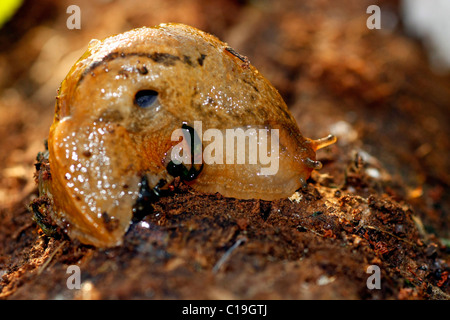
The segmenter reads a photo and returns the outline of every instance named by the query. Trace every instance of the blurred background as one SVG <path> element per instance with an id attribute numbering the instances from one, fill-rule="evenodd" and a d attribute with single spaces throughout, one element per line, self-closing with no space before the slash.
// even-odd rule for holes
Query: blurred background
<path id="1" fill-rule="evenodd" d="M 19 203 L 27 204 L 36 187 L 33 178 L 35 157 L 38 151 L 42 151 L 52 120 L 57 89 L 70 68 L 86 49 L 91 38 L 100 39 L 138 27 L 168 22 L 182 22 L 214 34 L 245 56 L 278 89 L 297 120 L 303 135 L 313 138 L 323 137 L 331 132 L 339 136 L 337 148 L 322 152 L 319 157 L 329 164 L 326 168 L 338 184 L 345 179 L 344 169 L 353 159 L 355 152 L 374 167 L 373 176 L 397 188 L 394 195 L 415 205 L 428 230 L 449 238 L 449 159 L 450 57 L 450 9 L 448 0 L 369 0 L 259 1 L 207 0 L 156 0 L 140 1 L 108 0 L 34 1 L 2 0 L 0 4 L 0 168 L 0 218 L 4 219 L 14 214 L 12 208 Z M 370 15 L 366 12 L 368 5 L 378 5 L 381 10 L 381 29 L 367 29 L 366 22 Z M 68 29 L 67 22 L 72 13 L 66 13 L 69 5 L 77 5 L 81 12 L 80 29 Z"/>

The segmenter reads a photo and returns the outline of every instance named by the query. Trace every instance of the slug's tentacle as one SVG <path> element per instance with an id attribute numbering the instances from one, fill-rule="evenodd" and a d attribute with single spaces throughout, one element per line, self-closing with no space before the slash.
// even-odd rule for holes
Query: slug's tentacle
<path id="1" fill-rule="evenodd" d="M 312 148 L 316 151 L 320 149 L 324 148 L 335 143 L 337 140 L 336 136 L 335 136 L 331 134 L 326 137 L 320 139 L 314 140 L 310 139 L 310 140 L 312 144 Z"/>
<path id="2" fill-rule="evenodd" d="M 315 161 L 309 158 L 305 158 L 304 163 L 305 161 L 306 166 L 307 166 L 312 169 L 319 170 L 322 168 L 322 163 L 319 161 Z"/>

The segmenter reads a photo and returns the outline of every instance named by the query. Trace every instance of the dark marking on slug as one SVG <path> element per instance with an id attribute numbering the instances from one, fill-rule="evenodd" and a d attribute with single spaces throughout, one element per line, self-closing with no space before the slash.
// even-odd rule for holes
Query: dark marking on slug
<path id="1" fill-rule="evenodd" d="M 125 70 L 121 69 L 123 70 L 119 70 L 117 74 L 120 76 L 124 77 L 126 80 L 129 76 L 129 71 Z"/>
<path id="2" fill-rule="evenodd" d="M 177 56 L 176 56 L 166 53 L 155 52 L 147 55 L 149 58 L 158 63 L 160 63 L 166 66 L 171 66 L 175 65 L 176 61 L 180 60 L 181 59 Z"/>
<path id="3" fill-rule="evenodd" d="M 111 232 L 117 229 L 119 225 L 119 221 L 109 216 L 107 212 L 103 212 L 101 216 L 104 223 L 105 227 L 107 231 Z"/>
<path id="4" fill-rule="evenodd" d="M 89 150 L 84 150 L 82 153 L 82 155 L 86 157 L 86 158 L 90 158 L 92 155 L 91 151 Z"/>
<path id="5" fill-rule="evenodd" d="M 98 119 L 98 121 L 111 122 L 119 122 L 123 120 L 124 118 L 120 111 L 116 109 L 108 108 L 101 113 Z"/>
<path id="6" fill-rule="evenodd" d="M 88 74 L 95 76 L 93 70 L 107 62 L 111 61 L 117 58 L 125 58 L 131 56 L 147 57 L 156 62 L 162 64 L 166 66 L 171 66 L 175 65 L 176 61 L 180 61 L 179 57 L 172 55 L 168 53 L 154 52 L 150 54 L 142 52 L 133 52 L 127 53 L 114 51 L 106 55 L 101 59 L 93 62 L 84 70 L 79 79 L 77 85 L 78 86 L 86 76 Z M 148 70 L 144 65 L 144 69 L 140 68 L 135 69 L 142 74 L 146 74 L 146 69 L 148 74 Z"/>
<path id="7" fill-rule="evenodd" d="M 204 61 L 207 56 L 208 55 L 202 54 L 201 54 L 199 58 L 197 60 L 199 65 L 202 66 L 203 66 L 203 63 Z"/>
<path id="8" fill-rule="evenodd" d="M 184 55 L 183 58 L 183 62 L 192 67 L 194 66 L 192 62 L 190 57 L 186 55 Z"/>
<path id="9" fill-rule="evenodd" d="M 257 88 L 255 84 L 245 79 L 242 80 L 242 81 L 250 86 L 258 93 L 259 93 L 259 89 Z"/>
<path id="10" fill-rule="evenodd" d="M 106 62 L 116 59 L 119 55 L 121 53 L 117 52 L 111 52 L 102 58 L 101 60 L 95 61 L 87 68 L 85 69 L 80 78 L 79 82 L 89 73 L 99 66 Z"/>
<path id="11" fill-rule="evenodd" d="M 144 75 L 148 74 L 148 70 L 145 65 L 143 66 L 141 66 L 137 67 L 138 72 L 143 75 Z"/>

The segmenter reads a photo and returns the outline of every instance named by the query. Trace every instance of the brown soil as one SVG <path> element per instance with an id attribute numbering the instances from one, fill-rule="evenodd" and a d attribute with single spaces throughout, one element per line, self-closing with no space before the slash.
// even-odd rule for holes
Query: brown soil
<path id="1" fill-rule="evenodd" d="M 426 54 L 419 43 L 405 35 L 400 22 L 395 29 L 370 30 L 366 28 L 366 9 L 373 1 L 302 1 L 251 2 L 231 1 L 126 1 L 104 2 L 78 1 L 82 11 L 82 30 L 67 30 L 66 25 L 68 1 L 27 1 L 14 18 L 0 30 L 0 222 L 0 298 L 8 299 L 449 299 L 450 244 L 450 191 L 449 122 L 450 76 L 434 74 L 429 68 Z M 338 135 L 338 143 L 317 154 L 325 167 L 312 175 L 306 189 L 300 190 L 290 198 L 277 201 L 239 200 L 198 193 L 178 181 L 174 191 L 154 204 L 154 212 L 129 230 L 122 246 L 104 251 L 68 240 L 47 238 L 33 220 L 27 206 L 38 194 L 33 176 L 36 153 L 41 150 L 52 120 L 55 94 L 60 82 L 92 38 L 100 38 L 144 25 L 150 26 L 163 22 L 183 22 L 215 34 L 247 57 L 280 91 L 298 122 L 302 133 L 311 138 L 324 137 L 331 131 Z M 66 285 L 68 266 L 76 264 L 81 268 L 82 286 L 81 290 L 69 290 Z M 367 289 L 368 265 L 378 265 L 381 271 L 381 289 Z M 383 12 L 399 13 L 395 1 L 378 1 Z"/>

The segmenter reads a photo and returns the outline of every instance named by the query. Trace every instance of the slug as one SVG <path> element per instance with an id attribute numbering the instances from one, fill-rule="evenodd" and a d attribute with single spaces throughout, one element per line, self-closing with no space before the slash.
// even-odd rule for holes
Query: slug
<path id="1" fill-rule="evenodd" d="M 315 151 L 336 142 L 334 135 L 316 141 L 303 137 L 293 117 L 276 89 L 241 55 L 215 37 L 192 27 L 180 24 L 163 24 L 150 28 L 144 27 L 106 38 L 102 41 L 92 39 L 87 50 L 71 69 L 61 84 L 57 95 L 54 119 L 48 138 L 47 166 L 40 165 L 38 177 L 40 195 L 51 204 L 44 207 L 34 204 L 33 209 L 41 218 L 45 215 L 72 238 L 96 247 L 109 247 L 119 245 L 134 216 L 145 213 L 151 209 L 149 203 L 178 176 L 197 190 L 206 193 L 219 193 L 226 197 L 272 200 L 290 196 L 306 182 L 312 170 L 321 168 L 321 163 L 316 160 Z M 240 163 L 210 162 L 201 159 L 201 151 L 207 151 L 208 142 L 218 146 L 209 156 L 215 159 L 223 152 L 227 152 L 228 141 L 219 143 L 220 134 L 226 138 L 230 129 L 250 130 L 243 141 L 250 141 L 255 135 L 276 132 L 270 139 L 256 139 L 258 148 L 265 142 L 265 156 L 271 156 L 278 166 L 268 174 L 263 169 L 268 167 L 267 161 L 253 158 L 250 153 Z M 174 147 L 185 146 L 192 164 L 174 161 Z M 235 142 L 230 151 L 238 151 L 239 144 Z M 183 133 L 174 137 L 176 131 Z"/>

